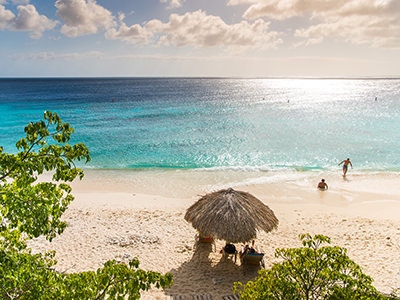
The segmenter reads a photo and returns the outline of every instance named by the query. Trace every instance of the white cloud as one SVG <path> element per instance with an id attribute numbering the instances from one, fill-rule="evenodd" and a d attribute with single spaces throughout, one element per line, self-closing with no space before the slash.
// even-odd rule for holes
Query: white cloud
<path id="1" fill-rule="evenodd" d="M 11 22 L 15 19 L 15 15 L 9 10 L 5 9 L 6 8 L 2 5 L 0 5 L 0 30 L 6 29 Z"/>
<path id="2" fill-rule="evenodd" d="M 70 37 L 75 37 L 83 35 L 97 33 L 101 29 L 107 29 L 116 25 L 113 17 L 110 11 L 99 5 L 93 0 L 57 0 L 55 4 L 57 8 L 57 14 L 65 23 L 61 29 L 61 33 Z"/>
<path id="3" fill-rule="evenodd" d="M 40 38 L 43 32 L 51 29 L 56 26 L 57 22 L 49 19 L 45 16 L 38 13 L 36 9 L 33 5 L 20 5 L 17 7 L 18 11 L 18 15 L 16 16 L 9 10 L 5 10 L 4 6 L 0 5 L 0 29 L 6 29 L 20 31 L 26 31 L 30 32 L 30 38 Z"/>
<path id="4" fill-rule="evenodd" d="M 228 25 L 218 16 L 207 15 L 204 11 L 199 10 L 192 13 L 187 13 L 183 15 L 172 14 L 168 23 L 163 23 L 158 20 L 153 20 L 145 24 L 147 28 L 160 34 L 159 44 L 170 45 L 181 47 L 188 46 L 203 47 L 226 46 L 237 46 L 249 48 L 254 47 L 274 47 L 280 41 L 276 32 L 269 31 L 269 23 L 259 19 L 252 23 L 245 21 L 236 24 Z"/>
<path id="5" fill-rule="evenodd" d="M 148 44 L 150 41 L 150 39 L 153 35 L 153 33 L 145 28 L 138 24 L 135 24 L 129 27 L 128 27 L 123 21 L 118 30 L 114 28 L 109 29 L 105 34 L 105 38 L 112 40 L 120 39 L 127 42 L 134 44 Z"/>
<path id="6" fill-rule="evenodd" d="M 124 22 L 125 14 L 120 13 L 118 18 L 120 25 L 118 30 L 114 28 L 109 29 L 105 34 L 105 38 L 112 40 L 120 39 L 129 43 L 136 44 L 149 44 L 150 40 L 153 35 L 153 33 L 142 26 L 138 24 L 135 24 L 131 26 L 127 26 Z"/>
<path id="7" fill-rule="evenodd" d="M 246 4 L 250 4 L 255 3 L 258 1 L 256 0 L 229 0 L 227 3 L 228 6 L 232 6 Z"/>
<path id="8" fill-rule="evenodd" d="M 30 31 L 31 38 L 40 38 L 43 32 L 51 29 L 55 27 L 57 23 L 56 21 L 50 20 L 45 16 L 38 13 L 36 9 L 33 5 L 29 5 L 23 6 L 21 5 L 17 7 L 18 9 L 18 14 L 16 18 L 13 22 L 12 26 L 15 30 Z"/>
<path id="9" fill-rule="evenodd" d="M 7 4 L 7 1 L 5 0 L 0 0 L 0 5 L 3 4 Z"/>
<path id="10" fill-rule="evenodd" d="M 88 51 L 90 52 L 76 53 L 65 53 L 43 52 L 36 53 L 20 54 L 16 54 L 9 56 L 10 59 L 19 60 L 55 60 L 60 59 L 67 60 L 84 59 L 98 57 L 102 57 L 105 55 L 101 52 L 97 51 Z"/>
<path id="11" fill-rule="evenodd" d="M 155 42 L 161 45 L 170 45 L 178 47 L 192 46 L 195 47 L 218 47 L 255 48 L 269 48 L 274 47 L 282 41 L 278 38 L 278 33 L 269 31 L 269 23 L 259 20 L 250 23 L 246 21 L 230 25 L 226 24 L 220 17 L 208 15 L 204 12 L 200 10 L 191 13 L 187 13 L 183 15 L 172 14 L 167 23 L 163 23 L 159 20 L 155 19 L 148 22 L 142 25 L 136 24 L 129 27 L 121 20 L 121 24 L 118 30 L 114 28 L 106 31 L 106 38 L 111 39 L 120 39 L 134 44 L 138 43 L 145 44 Z"/>
<path id="12" fill-rule="evenodd" d="M 355 0 L 284 0 L 286 1 L 278 0 L 231 0 L 227 2 L 229 6 L 245 4 L 250 6 L 243 15 L 244 18 L 249 19 L 254 19 L 262 17 L 267 17 L 278 20 L 282 20 L 297 16 L 319 13 L 325 13 L 333 10 Z M 371 1 L 369 0 L 360 0 L 363 1 Z"/>
<path id="13" fill-rule="evenodd" d="M 244 4 L 249 6 L 242 16 L 247 19 L 254 19 L 262 17 L 266 17 L 275 20 L 285 20 L 294 17 L 300 17 L 307 18 L 314 25 L 295 30 L 295 36 L 307 39 L 304 44 L 310 44 L 320 42 L 326 38 L 331 37 L 338 37 L 348 42 L 357 44 L 366 43 L 376 47 L 400 47 L 400 40 L 399 36 L 400 28 L 400 0 L 284 0 L 230 0 L 227 5 L 240 5 Z"/>
<path id="14" fill-rule="evenodd" d="M 354 44 L 368 44 L 374 47 L 400 48 L 400 38 L 399 34 L 400 30 L 400 21 L 396 18 L 388 18 L 383 20 L 379 18 L 373 18 L 369 16 L 354 16 L 354 17 L 342 19 L 332 19 L 320 24 L 311 26 L 305 29 L 300 29 L 295 31 L 295 36 L 305 38 L 306 40 L 305 44 L 311 44 L 321 42 L 326 38 L 331 37 L 339 37 Z"/>
<path id="15" fill-rule="evenodd" d="M 161 3 L 168 3 L 168 8 L 172 9 L 173 8 L 177 8 L 182 6 L 182 3 L 186 0 L 160 0 Z"/>

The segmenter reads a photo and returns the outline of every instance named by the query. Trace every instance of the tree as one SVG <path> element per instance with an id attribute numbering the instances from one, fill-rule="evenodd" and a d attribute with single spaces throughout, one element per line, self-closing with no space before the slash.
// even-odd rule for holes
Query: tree
<path id="1" fill-rule="evenodd" d="M 140 291 L 149 289 L 153 285 L 164 288 L 172 285 L 172 274 L 161 275 L 157 272 L 139 270 L 139 261 L 135 258 L 127 265 L 111 261 L 106 262 L 104 267 L 95 272 L 65 273 L 55 271 L 55 253 L 33 254 L 26 246 L 25 240 L 44 235 L 50 241 L 58 234 L 62 233 L 66 227 L 66 223 L 60 219 L 72 200 L 71 188 L 67 183 L 84 176 L 82 170 L 76 167 L 75 161 L 90 162 L 90 152 L 82 142 L 74 145 L 68 144 L 74 129 L 67 123 L 63 123 L 57 114 L 47 111 L 41 121 L 28 124 L 25 128 L 26 137 L 18 141 L 16 145 L 19 152 L 15 154 L 7 154 L 1 146 L 0 149 L 0 299 L 125 299 L 140 299 Z M 46 171 L 53 173 L 52 182 L 38 182 L 38 176 Z"/>
<path id="2" fill-rule="evenodd" d="M 311 300 L 326 299 L 330 300 L 349 299 L 396 299 L 378 293 L 372 284 L 373 279 L 363 273 L 361 267 L 359 266 L 347 256 L 347 249 L 335 246 L 321 246 L 324 243 L 330 244 L 330 239 L 322 235 L 316 235 L 313 237 L 308 234 L 299 236 L 302 241 L 303 247 L 299 248 L 283 249 L 277 249 L 275 253 L 276 257 L 282 259 L 282 262 L 274 264 L 270 270 L 261 270 L 258 277 L 254 281 L 250 281 L 244 285 L 239 282 L 235 283 L 234 288 L 235 292 L 241 294 L 241 299 L 247 299 L 280 300 L 286 299 Z"/>

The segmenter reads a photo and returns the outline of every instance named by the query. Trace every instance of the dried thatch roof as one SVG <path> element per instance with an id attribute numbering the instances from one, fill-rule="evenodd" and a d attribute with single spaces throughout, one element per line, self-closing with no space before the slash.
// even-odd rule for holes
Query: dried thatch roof
<path id="1" fill-rule="evenodd" d="M 237 191 L 230 189 L 222 190 L 205 195 L 189 208 L 185 215 L 185 220 L 192 223 L 193 227 L 204 235 L 212 235 L 218 239 L 222 239 L 231 242 L 247 242 L 255 238 L 258 230 L 262 230 L 269 232 L 276 228 L 279 222 L 272 210 L 258 199 L 247 192 Z"/>

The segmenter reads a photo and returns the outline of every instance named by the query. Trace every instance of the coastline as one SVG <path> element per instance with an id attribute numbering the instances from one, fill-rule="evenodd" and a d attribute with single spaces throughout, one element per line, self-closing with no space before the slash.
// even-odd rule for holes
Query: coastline
<path id="1" fill-rule="evenodd" d="M 75 200 L 63 216 L 68 223 L 67 229 L 51 243 L 39 238 L 30 243 L 34 251 L 56 250 L 57 269 L 72 271 L 95 270 L 110 258 L 124 261 L 138 256 L 142 269 L 173 273 L 174 285 L 166 291 L 154 290 L 143 293 L 142 299 L 165 299 L 172 295 L 193 295 L 211 293 L 215 299 L 232 293 L 233 282 L 253 280 L 259 269 L 240 266 L 240 262 L 222 259 L 219 250 L 225 241 L 216 241 L 216 252 L 208 245 L 194 246 L 195 229 L 182 218 L 187 208 L 205 193 L 231 185 L 235 189 L 250 192 L 266 204 L 274 211 L 280 222 L 277 230 L 270 233 L 261 232 L 256 241 L 264 253 L 267 268 L 277 261 L 274 257 L 274 249 L 285 247 L 300 247 L 299 233 L 325 234 L 331 238 L 332 244 L 347 248 L 349 256 L 363 268 L 364 272 L 375 280 L 374 286 L 384 293 L 400 286 L 400 213 L 400 197 L 399 174 L 356 174 L 350 170 L 345 180 L 340 172 L 328 173 L 313 172 L 288 176 L 281 173 L 271 174 L 231 171 L 216 171 L 160 170 L 147 172 L 123 170 L 85 170 L 84 180 L 71 183 Z M 317 191 L 316 185 L 323 175 L 329 186 L 329 191 Z"/>
<path id="2" fill-rule="evenodd" d="M 350 170 L 347 176 L 343 177 L 341 171 L 333 172 L 295 172 L 291 171 L 275 172 L 242 171 L 232 170 L 217 170 L 153 169 L 147 170 L 121 169 L 84 169 L 85 176 L 82 181 L 77 180 L 72 183 L 73 194 L 77 196 L 75 202 L 83 195 L 89 193 L 112 194 L 116 193 L 141 195 L 143 197 L 168 198 L 171 206 L 184 208 L 188 201 L 192 203 L 207 193 L 230 187 L 252 193 L 267 204 L 282 205 L 312 205 L 314 210 L 322 210 L 329 208 L 338 212 L 362 217 L 367 216 L 400 220 L 400 216 L 394 208 L 400 205 L 400 173 L 367 172 L 363 173 L 356 173 Z M 316 189 L 317 183 L 324 177 L 329 187 L 328 191 L 323 192 Z M 163 202 L 157 200 L 155 206 L 162 206 Z M 141 203 L 141 199 L 134 199 L 133 204 Z M 128 201 L 132 200 L 130 198 L 120 202 Z"/>

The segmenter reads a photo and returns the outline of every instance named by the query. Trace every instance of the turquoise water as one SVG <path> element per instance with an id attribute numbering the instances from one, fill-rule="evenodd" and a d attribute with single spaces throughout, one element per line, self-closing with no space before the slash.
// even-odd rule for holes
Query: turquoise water
<path id="1" fill-rule="evenodd" d="M 400 172 L 400 79 L 204 79 L 166 78 L 78 79 L 0 79 L 0 143 L 8 152 L 15 152 L 15 142 L 24 135 L 23 128 L 28 122 L 42 119 L 44 109 L 55 111 L 75 128 L 74 142 L 83 142 L 90 148 L 92 159 L 87 168 L 149 169 L 154 168 L 256 170 L 289 170 L 304 171 L 337 169 L 337 163 L 349 157 L 357 170 L 366 171 Z"/>

